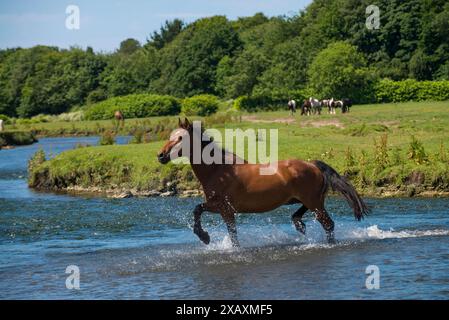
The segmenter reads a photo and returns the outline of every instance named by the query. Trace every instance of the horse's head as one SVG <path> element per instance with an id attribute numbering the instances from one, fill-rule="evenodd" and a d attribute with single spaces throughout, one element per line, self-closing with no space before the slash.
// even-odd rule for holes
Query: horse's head
<path id="1" fill-rule="evenodd" d="M 193 127 L 189 120 L 185 118 L 184 122 L 180 119 L 178 119 L 178 128 L 173 131 L 170 136 L 168 140 L 159 152 L 157 156 L 160 163 L 165 164 L 179 157 L 186 156 L 190 156 L 182 153 L 183 147 L 183 143 L 189 143 L 192 135 Z"/>

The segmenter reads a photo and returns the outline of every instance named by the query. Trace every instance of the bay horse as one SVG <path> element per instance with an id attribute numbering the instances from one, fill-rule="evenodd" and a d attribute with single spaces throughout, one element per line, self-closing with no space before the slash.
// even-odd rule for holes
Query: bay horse
<path id="1" fill-rule="evenodd" d="M 307 98 L 306 100 L 304 100 L 302 105 L 301 108 L 301 115 L 305 115 L 309 116 L 311 115 L 312 107 L 310 102 Z"/>
<path id="2" fill-rule="evenodd" d="M 183 123 L 179 118 L 179 125 L 157 155 L 159 162 L 165 164 L 179 157 L 187 157 L 190 161 L 192 169 L 202 186 L 205 198 L 204 202 L 196 206 L 193 212 L 194 218 L 193 231 L 205 245 L 210 243 L 209 233 L 203 229 L 201 223 L 201 216 L 205 211 L 220 214 L 226 225 L 233 246 L 239 246 L 235 217 L 236 213 L 261 213 L 273 210 L 283 205 L 301 204 L 301 206 L 290 218 L 299 233 L 305 234 L 306 226 L 302 219 L 303 215 L 309 210 L 313 212 L 325 231 L 329 243 L 334 243 L 334 223 L 324 206 L 326 196 L 329 188 L 342 194 L 352 208 L 356 219 L 360 220 L 370 211 L 352 185 L 327 164 L 318 160 L 310 162 L 299 160 L 286 160 L 277 162 L 276 171 L 271 175 L 262 175 L 260 169 L 265 168 L 271 164 L 250 164 L 233 153 L 214 144 L 213 139 L 204 138 L 205 134 L 203 128 L 198 132 L 186 118 Z M 202 159 L 196 162 L 191 148 L 184 148 L 183 143 L 189 143 L 192 147 L 194 138 L 200 141 L 202 151 L 212 143 L 215 151 L 224 160 L 232 159 L 231 164 L 227 160 L 219 164 L 215 163 L 208 164 Z M 187 155 L 182 153 L 185 149 L 189 150 Z"/>

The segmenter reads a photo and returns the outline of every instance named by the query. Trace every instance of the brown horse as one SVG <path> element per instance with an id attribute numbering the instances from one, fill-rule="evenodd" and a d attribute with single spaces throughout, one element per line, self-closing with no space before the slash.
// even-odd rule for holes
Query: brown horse
<path id="1" fill-rule="evenodd" d="M 123 128 L 125 120 L 125 118 L 123 114 L 120 110 L 116 110 L 118 111 L 115 111 L 114 115 L 116 130 L 117 130 L 120 125 Z"/>
<path id="2" fill-rule="evenodd" d="M 194 210 L 194 232 L 205 244 L 209 244 L 210 238 L 208 233 L 201 227 L 201 214 L 206 211 L 220 214 L 225 222 L 233 245 L 238 247 L 237 233 L 235 218 L 235 213 L 260 213 L 269 211 L 286 204 L 303 204 L 291 217 L 296 229 L 305 235 L 306 226 L 302 220 L 303 215 L 309 210 L 313 212 L 327 234 L 327 238 L 330 243 L 334 242 L 334 223 L 325 209 L 324 203 L 329 187 L 343 195 L 353 209 L 356 219 L 360 220 L 369 210 L 352 185 L 343 178 L 332 168 L 323 162 L 319 161 L 307 162 L 299 160 L 278 161 L 276 172 L 271 175 L 261 175 L 260 169 L 270 164 L 250 164 L 228 151 L 217 146 L 214 150 L 221 153 L 221 159 L 233 160 L 231 165 L 228 161 L 218 164 L 206 164 L 202 159 L 195 164 L 192 150 L 187 154 L 183 154 L 183 143 L 188 142 L 191 146 L 195 135 L 204 135 L 203 130 L 196 132 L 190 122 L 186 118 L 184 122 L 179 119 L 179 128 L 173 132 L 169 140 L 158 154 L 158 161 L 164 165 L 175 158 L 184 156 L 189 158 L 193 171 L 203 187 L 205 198 L 205 202 L 196 206 Z M 200 139 L 202 150 L 211 143 L 214 143 L 212 139 L 208 141 L 202 141 L 201 137 L 195 137 Z"/>

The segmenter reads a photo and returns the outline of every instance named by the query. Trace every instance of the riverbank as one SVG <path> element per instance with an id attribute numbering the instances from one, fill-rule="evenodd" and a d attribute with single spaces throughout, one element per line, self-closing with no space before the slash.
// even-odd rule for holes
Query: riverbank
<path id="1" fill-rule="evenodd" d="M 3 149 L 8 149 L 17 146 L 29 145 L 34 143 L 38 141 L 33 133 L 29 131 L 8 131 L 6 132 L 0 132 L 0 150 Z"/>
<path id="2" fill-rule="evenodd" d="M 224 117 L 222 121 L 210 122 L 209 127 L 235 129 L 277 129 L 279 138 L 279 159 L 323 160 L 342 174 L 346 175 L 363 195 L 376 197 L 448 196 L 449 182 L 449 102 L 429 103 L 419 103 L 355 106 L 349 114 L 333 116 L 329 115 L 306 117 L 297 116 L 288 118 L 284 112 L 266 112 L 243 116 L 241 121 L 231 121 Z M 117 197 L 198 194 L 200 187 L 189 166 L 169 164 L 164 167 L 157 162 L 156 155 L 163 144 L 162 138 L 150 143 L 122 145 L 84 147 L 64 152 L 50 160 L 45 160 L 43 155 L 29 167 L 29 186 L 33 189 L 91 193 Z M 170 123 L 166 121 L 164 134 L 176 119 L 170 118 Z"/>

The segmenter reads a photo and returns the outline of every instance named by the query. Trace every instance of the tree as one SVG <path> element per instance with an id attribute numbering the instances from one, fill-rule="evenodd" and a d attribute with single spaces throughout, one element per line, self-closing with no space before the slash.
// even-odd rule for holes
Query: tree
<path id="1" fill-rule="evenodd" d="M 134 53 L 141 48 L 139 41 L 132 38 L 128 38 L 120 43 L 120 46 L 117 52 L 117 53 L 125 55 L 130 55 Z"/>
<path id="2" fill-rule="evenodd" d="M 356 47 L 344 42 L 337 42 L 331 44 L 325 49 L 319 53 L 313 61 L 309 69 L 309 85 L 314 91 L 316 95 L 322 98 L 328 98 L 332 97 L 339 98 L 347 97 L 357 102 L 366 102 L 370 100 L 370 97 L 365 96 L 369 90 L 367 90 L 372 82 L 373 78 L 373 74 L 366 67 L 366 61 L 362 54 L 358 52 Z"/>
<path id="3" fill-rule="evenodd" d="M 176 38 L 177 35 L 181 33 L 185 26 L 185 24 L 182 20 L 176 19 L 172 21 L 166 21 L 163 27 L 161 27 L 159 32 L 155 32 L 150 36 L 150 40 L 147 41 L 147 46 L 151 46 L 157 49 L 161 49 Z"/>
<path id="4" fill-rule="evenodd" d="M 239 37 L 232 25 L 224 16 L 213 16 L 215 17 L 201 19 L 190 25 L 173 41 L 159 51 L 161 58 L 159 63 L 161 75 L 159 79 L 152 84 L 150 88 L 157 92 L 171 94 L 178 96 L 191 96 L 196 94 L 205 93 L 215 94 L 216 82 L 216 70 L 219 62 L 226 55 L 231 56 L 240 48 L 241 44 Z"/>

